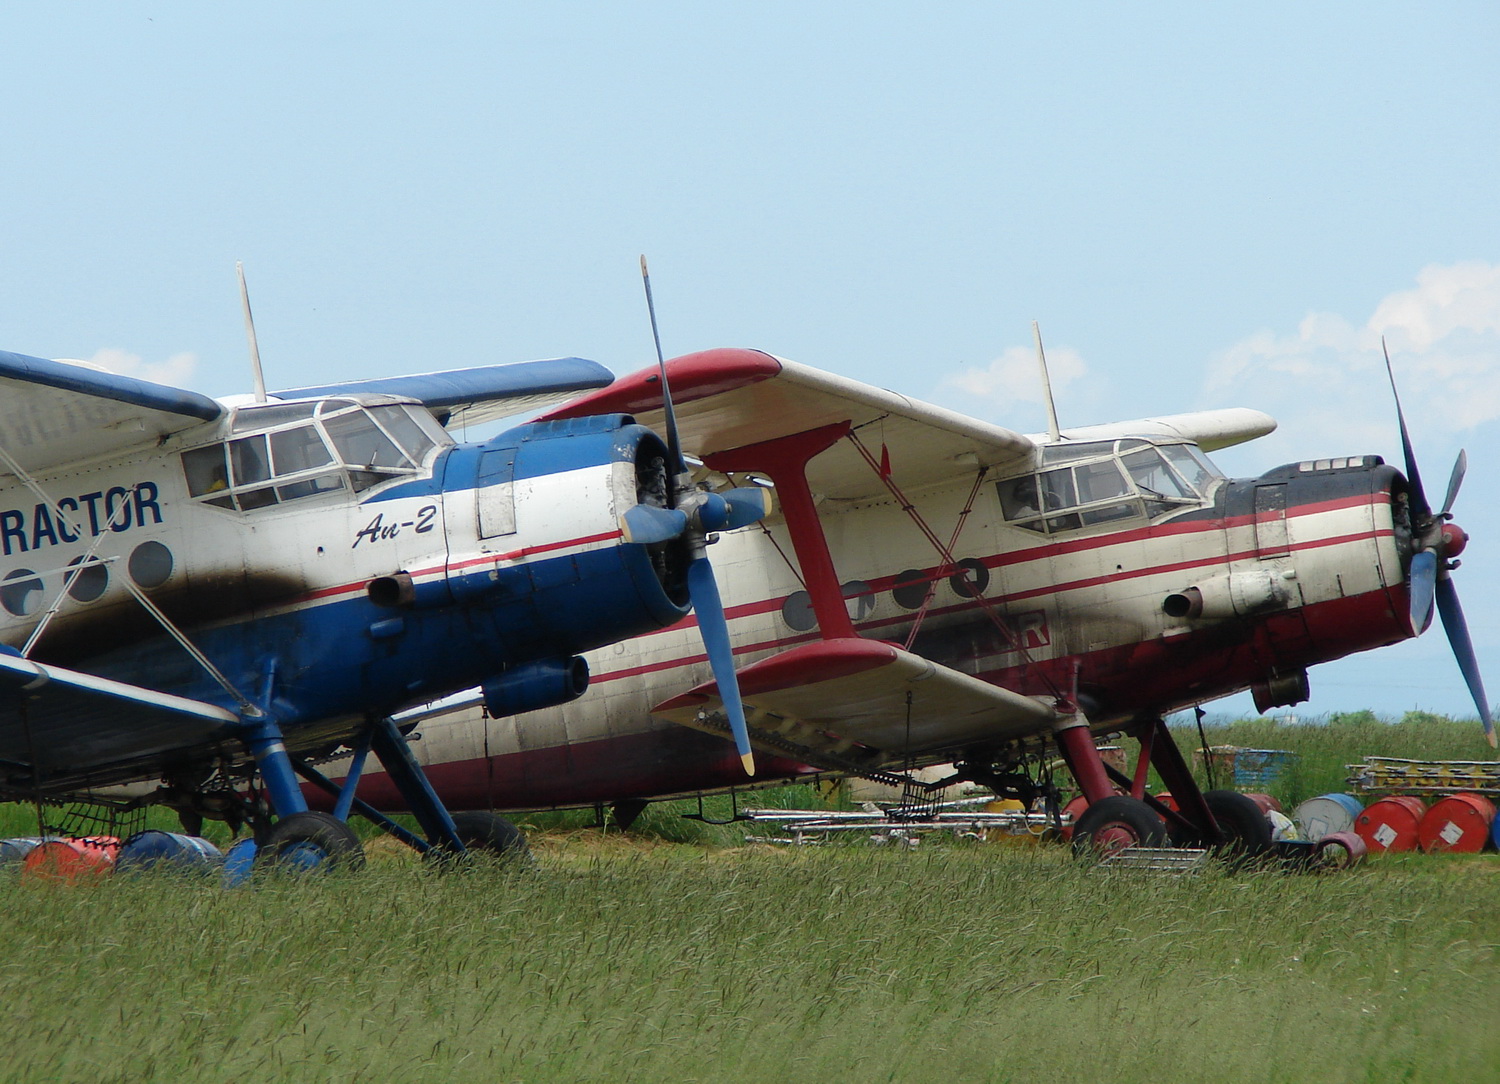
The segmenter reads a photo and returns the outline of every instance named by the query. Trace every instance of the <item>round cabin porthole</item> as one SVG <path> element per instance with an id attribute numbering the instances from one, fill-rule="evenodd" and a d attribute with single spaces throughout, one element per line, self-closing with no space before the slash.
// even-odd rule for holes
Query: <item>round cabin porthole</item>
<path id="1" fill-rule="evenodd" d="M 908 569 L 897 574 L 894 578 L 891 594 L 894 601 L 905 610 L 918 610 L 926 600 L 929 588 L 929 576 L 921 569 Z"/>
<path id="2" fill-rule="evenodd" d="M 43 589 L 42 582 L 33 571 L 26 569 L 16 569 L 0 580 L 0 606 L 14 616 L 23 617 L 34 613 L 40 606 Z"/>
<path id="3" fill-rule="evenodd" d="M 804 590 L 800 590 L 788 596 L 782 605 L 781 612 L 782 619 L 792 630 L 800 632 L 810 631 L 816 627 L 816 618 L 812 608 L 809 594 Z"/>
<path id="4" fill-rule="evenodd" d="M 77 568 L 85 559 L 81 557 L 70 562 L 66 577 L 67 589 L 70 596 L 78 602 L 92 602 L 102 596 L 108 585 L 109 578 L 106 566 L 99 563 L 92 563 L 82 568 Z"/>
<path id="5" fill-rule="evenodd" d="M 128 571 L 132 580 L 141 587 L 147 589 L 158 587 L 167 581 L 173 570 L 173 558 L 169 549 L 164 545 L 155 541 L 147 541 L 139 545 L 132 551 L 128 563 Z"/>
<path id="6" fill-rule="evenodd" d="M 989 585 L 990 575 L 988 568 L 979 560 L 971 558 L 956 562 L 960 570 L 949 577 L 949 585 L 962 598 L 973 598 L 982 594 Z"/>

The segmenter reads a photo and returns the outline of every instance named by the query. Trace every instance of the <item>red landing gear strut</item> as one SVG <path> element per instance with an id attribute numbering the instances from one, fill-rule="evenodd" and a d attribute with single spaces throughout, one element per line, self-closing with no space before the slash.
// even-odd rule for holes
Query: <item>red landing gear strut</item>
<path id="1" fill-rule="evenodd" d="M 1179 845 L 1219 847 L 1232 844 L 1252 853 L 1264 852 L 1270 845 L 1269 826 L 1252 799 L 1232 791 L 1202 792 L 1162 718 L 1144 719 L 1124 731 L 1140 743 L 1140 752 L 1130 777 L 1106 764 L 1094 743 L 1093 736 L 1082 714 L 1074 714 L 1054 732 L 1059 751 L 1089 805 L 1075 826 L 1075 841 L 1113 850 L 1123 846 L 1159 846 L 1169 837 Z M 1178 806 L 1175 811 L 1146 792 L 1147 774 L 1153 767 Z"/>

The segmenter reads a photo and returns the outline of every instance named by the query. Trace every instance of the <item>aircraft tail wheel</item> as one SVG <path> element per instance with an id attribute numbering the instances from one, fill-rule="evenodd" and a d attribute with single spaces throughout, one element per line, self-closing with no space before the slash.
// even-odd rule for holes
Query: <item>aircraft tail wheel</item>
<path id="1" fill-rule="evenodd" d="M 1258 804 L 1246 795 L 1230 790 L 1215 790 L 1204 793 L 1204 799 L 1225 837 L 1219 845 L 1229 851 L 1245 857 L 1256 857 L 1270 850 L 1272 843 L 1270 823 Z"/>
<path id="2" fill-rule="evenodd" d="M 278 820 L 270 829 L 258 851 L 256 866 L 294 872 L 327 869 L 357 870 L 364 866 L 365 856 L 358 837 L 349 825 L 328 813 L 311 811 L 291 814 Z"/>
<path id="3" fill-rule="evenodd" d="M 1078 817 L 1073 830 L 1073 847 L 1077 854 L 1102 855 L 1135 846 L 1158 847 L 1166 846 L 1167 834 L 1165 821 L 1142 801 L 1125 796 L 1108 796 L 1093 803 Z"/>
<path id="4" fill-rule="evenodd" d="M 525 835 L 511 822 L 489 810 L 457 812 L 452 817 L 457 835 L 469 850 L 494 855 L 510 863 L 525 864 L 532 860 Z"/>

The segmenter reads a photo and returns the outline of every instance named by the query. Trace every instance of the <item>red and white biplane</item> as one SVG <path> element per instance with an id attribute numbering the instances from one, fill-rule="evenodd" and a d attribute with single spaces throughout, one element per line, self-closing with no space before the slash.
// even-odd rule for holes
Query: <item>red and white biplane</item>
<path id="1" fill-rule="evenodd" d="M 1450 572 L 1466 538 L 1448 514 L 1464 469 L 1461 456 L 1441 510 L 1428 504 L 1402 420 L 1405 474 L 1373 454 L 1290 464 L 1249 479 L 1227 479 L 1204 454 L 1271 432 L 1275 421 L 1254 409 L 1213 410 L 1029 436 L 754 350 L 712 349 L 665 363 L 683 449 L 699 459 L 691 483 L 705 490 L 773 486 L 777 510 L 756 527 L 724 535 L 713 548 L 759 781 L 818 771 L 888 777 L 919 765 L 954 761 L 957 775 L 1030 802 L 1055 791 L 1045 767 L 1060 756 L 1089 806 L 1077 821 L 1077 838 L 1122 843 L 1235 840 L 1263 847 L 1269 832 L 1253 802 L 1230 791 L 1201 792 L 1163 720 L 1168 713 L 1250 688 L 1261 711 L 1307 698 L 1309 666 L 1421 634 L 1437 608 L 1493 745 L 1491 718 Z M 533 808 L 613 803 L 626 820 L 649 798 L 718 789 L 748 782 L 727 736 L 735 713 L 721 701 L 692 618 L 591 654 L 591 691 L 569 704 L 502 719 L 462 704 L 424 713 L 417 749 L 437 790 L 454 808 Z M 625 412 L 658 429 L 664 421 L 661 373 L 653 366 L 543 415 L 549 421 Z M 1104 763 L 1095 740 L 1116 733 L 1140 739 L 1140 761 L 1128 775 Z M 399 806 L 399 795 L 369 774 L 360 794 L 377 807 Z M 1146 794 L 1147 768 L 1153 766 L 1176 800 L 1175 812 Z"/>

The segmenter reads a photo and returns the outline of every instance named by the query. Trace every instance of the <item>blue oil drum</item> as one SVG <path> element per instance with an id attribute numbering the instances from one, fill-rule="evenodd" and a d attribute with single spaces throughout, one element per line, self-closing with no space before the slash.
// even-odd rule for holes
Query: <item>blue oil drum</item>
<path id="1" fill-rule="evenodd" d="M 1315 842 L 1335 833 L 1353 832 L 1355 819 L 1363 812 L 1364 806 L 1357 798 L 1345 793 L 1332 793 L 1309 799 L 1297 806 L 1294 816 L 1303 839 Z"/>
<path id="2" fill-rule="evenodd" d="M 253 838 L 246 837 L 234 843 L 225 854 L 222 885 L 226 889 L 238 887 L 249 883 L 253 870 L 254 863 L 258 848 Z"/>
<path id="3" fill-rule="evenodd" d="M 17 837 L 0 840 L 0 866 L 23 862 L 27 855 L 39 845 L 51 837 Z"/>
<path id="4" fill-rule="evenodd" d="M 218 866 L 224 858 L 216 846 L 202 838 L 152 829 L 147 829 L 132 836 L 122 845 L 115 863 L 116 873 L 129 873 L 156 868 L 195 872 L 206 872 Z"/>

